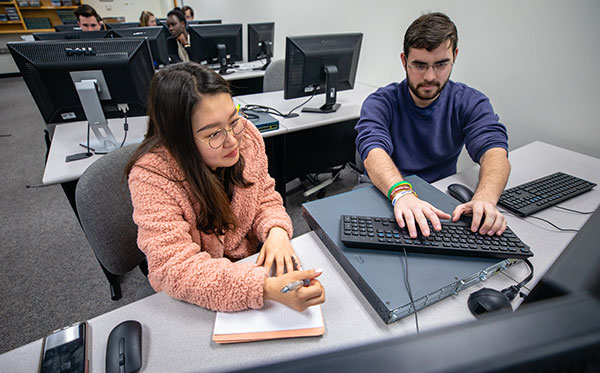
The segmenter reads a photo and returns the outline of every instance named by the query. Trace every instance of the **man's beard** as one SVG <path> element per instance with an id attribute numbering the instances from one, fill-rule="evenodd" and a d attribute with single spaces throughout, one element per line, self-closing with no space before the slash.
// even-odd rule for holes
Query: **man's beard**
<path id="1" fill-rule="evenodd" d="M 428 82 L 426 81 L 420 83 L 415 87 L 411 80 L 407 74 L 407 80 L 410 91 L 418 98 L 421 100 L 427 101 L 436 98 L 448 82 L 449 78 L 442 84 L 437 81 Z M 427 94 L 420 94 L 418 90 L 423 86 L 435 86 L 439 88 Z"/>

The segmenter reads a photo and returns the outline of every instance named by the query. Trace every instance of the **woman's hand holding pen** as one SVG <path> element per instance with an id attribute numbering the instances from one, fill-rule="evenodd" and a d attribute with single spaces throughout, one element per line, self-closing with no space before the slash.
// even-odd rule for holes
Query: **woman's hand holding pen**
<path id="1" fill-rule="evenodd" d="M 264 282 L 264 300 L 273 300 L 281 303 L 300 312 L 311 306 L 324 303 L 325 299 L 325 294 L 323 286 L 316 278 L 321 275 L 323 269 L 310 269 L 312 270 L 293 271 L 281 276 L 266 278 Z M 295 288 L 295 286 L 289 286 L 294 282 L 308 280 L 308 285 Z M 286 286 L 289 291 L 283 292 Z"/>
<path id="2" fill-rule="evenodd" d="M 275 264 L 276 268 L 276 275 L 281 277 L 286 267 L 288 272 L 295 270 L 294 264 L 296 264 L 299 270 L 301 268 L 300 264 L 293 249 L 287 233 L 283 228 L 277 227 L 271 228 L 267 237 L 262 247 L 256 262 L 257 265 L 261 265 L 270 270 L 272 265 Z"/>

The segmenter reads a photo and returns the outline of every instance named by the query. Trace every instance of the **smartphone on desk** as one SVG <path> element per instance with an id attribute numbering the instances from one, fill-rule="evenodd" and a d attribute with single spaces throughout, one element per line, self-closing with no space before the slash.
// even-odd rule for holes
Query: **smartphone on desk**
<path id="1" fill-rule="evenodd" d="M 60 329 L 53 332 L 44 338 L 42 348 L 39 372 L 42 373 L 58 372 L 63 373 L 84 373 L 88 372 L 88 324 L 84 321 Z"/>

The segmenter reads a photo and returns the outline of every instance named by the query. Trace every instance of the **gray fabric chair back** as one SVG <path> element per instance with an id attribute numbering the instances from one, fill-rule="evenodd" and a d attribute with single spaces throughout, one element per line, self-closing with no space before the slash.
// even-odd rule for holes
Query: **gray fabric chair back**
<path id="1" fill-rule="evenodd" d="M 285 60 L 281 59 L 279 60 L 274 60 L 270 63 L 265 72 L 263 83 L 263 92 L 266 92 L 282 90 L 284 89 L 284 78 Z"/>
<path id="2" fill-rule="evenodd" d="M 125 274 L 133 269 L 144 260 L 145 256 L 137 247 L 137 228 L 132 217 L 133 209 L 127 183 L 122 181 L 123 169 L 138 145 L 133 144 L 114 151 L 95 161 L 83 174 L 79 180 L 76 189 L 76 204 L 81 224 L 88 241 L 100 263 L 111 273 L 117 275 Z"/>

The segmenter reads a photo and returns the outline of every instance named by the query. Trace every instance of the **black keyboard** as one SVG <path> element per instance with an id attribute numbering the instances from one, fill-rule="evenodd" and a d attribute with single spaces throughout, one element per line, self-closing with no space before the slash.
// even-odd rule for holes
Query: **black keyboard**
<path id="1" fill-rule="evenodd" d="M 592 189 L 597 184 L 560 172 L 559 172 L 528 182 L 506 190 L 502 194 L 499 200 L 498 204 L 512 212 L 520 216 L 527 216 L 563 201 L 588 191 Z"/>
<path id="2" fill-rule="evenodd" d="M 408 252 L 485 257 L 502 259 L 509 258 L 525 259 L 534 255 L 531 251 L 509 228 L 500 236 L 489 236 L 471 232 L 470 223 L 462 220 L 455 222 L 442 219 L 442 230 L 438 232 L 433 230 L 430 222 L 430 237 L 425 237 L 420 234 L 416 239 L 411 238 L 406 227 L 401 229 L 393 218 L 388 218 L 342 215 L 341 220 L 341 240 L 346 246 L 370 249 L 400 251 L 404 248 Z"/>

